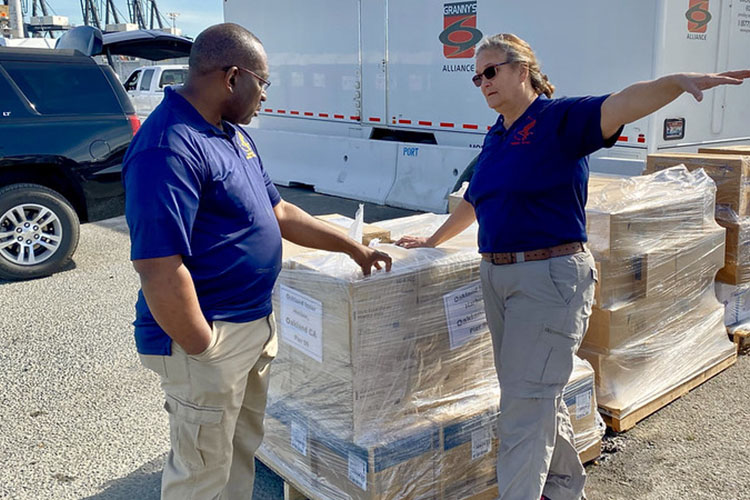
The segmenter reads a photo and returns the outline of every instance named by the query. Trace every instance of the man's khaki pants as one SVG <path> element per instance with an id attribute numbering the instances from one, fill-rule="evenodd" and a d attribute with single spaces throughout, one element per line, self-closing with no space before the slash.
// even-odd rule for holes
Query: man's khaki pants
<path id="1" fill-rule="evenodd" d="M 254 479 L 254 455 L 263 438 L 263 420 L 266 404 L 270 364 L 278 351 L 274 317 L 270 316 L 247 323 L 213 322 L 212 340 L 208 348 L 198 355 L 187 355 L 177 343 L 172 342 L 172 356 L 140 355 L 142 364 L 160 375 L 162 388 L 166 397 L 165 408 L 169 415 L 171 448 L 162 475 L 162 498 L 166 500 L 252 499 Z"/>
<path id="2" fill-rule="evenodd" d="M 583 494 L 585 472 L 575 448 L 573 431 L 562 394 L 573 368 L 573 359 L 587 327 L 593 301 L 596 272 L 593 256 L 587 251 L 572 255 L 506 265 L 496 265 L 483 261 L 480 268 L 486 314 L 492 336 L 496 368 L 501 390 L 500 413 L 498 424 L 499 447 L 497 471 L 500 500 L 538 500 L 542 494 L 553 500 L 579 500 Z"/>

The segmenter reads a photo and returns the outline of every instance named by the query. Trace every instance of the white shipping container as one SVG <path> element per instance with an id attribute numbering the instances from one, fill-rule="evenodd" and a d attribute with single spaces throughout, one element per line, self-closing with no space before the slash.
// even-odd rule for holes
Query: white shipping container
<path id="1" fill-rule="evenodd" d="M 447 196 L 461 172 L 481 147 L 484 134 L 497 118 L 470 80 L 474 72 L 474 49 L 481 36 L 504 32 L 515 33 L 531 44 L 559 97 L 614 92 L 634 82 L 682 71 L 713 72 L 750 67 L 750 0 L 631 0 L 624 2 L 594 0 L 517 2 L 490 0 L 455 1 L 323 0 L 225 0 L 225 20 L 245 26 L 261 39 L 269 56 L 271 88 L 259 118 L 250 126 L 272 180 L 283 185 L 298 183 L 314 186 L 317 191 L 401 207 L 445 212 Z M 626 126 L 616 146 L 592 155 L 591 171 L 633 175 L 641 174 L 646 154 L 659 151 L 694 151 L 708 144 L 731 144 L 750 140 L 750 89 L 745 85 L 721 87 L 706 93 L 702 104 L 685 94 L 655 114 Z"/>

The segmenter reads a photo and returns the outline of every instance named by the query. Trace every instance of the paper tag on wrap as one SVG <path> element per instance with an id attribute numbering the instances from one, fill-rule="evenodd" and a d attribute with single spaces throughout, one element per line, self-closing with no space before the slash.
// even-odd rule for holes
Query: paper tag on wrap
<path id="1" fill-rule="evenodd" d="M 359 487 L 364 491 L 367 491 L 367 463 L 362 458 L 352 453 L 348 453 L 348 477 L 350 481 Z"/>
<path id="2" fill-rule="evenodd" d="M 322 323 L 323 313 L 322 303 L 287 286 L 279 285 L 280 309 L 281 340 L 294 347 L 313 359 L 322 363 L 323 357 Z"/>
<path id="3" fill-rule="evenodd" d="M 481 282 L 478 280 L 443 296 L 447 324 L 449 332 L 450 349 L 453 350 L 465 344 L 473 338 L 487 330 L 487 323 L 483 303 Z"/>
<path id="4" fill-rule="evenodd" d="M 307 426 L 298 421 L 292 420 L 291 425 L 291 447 L 304 456 L 307 456 L 308 432 Z"/>
<path id="5" fill-rule="evenodd" d="M 489 427 L 483 427 L 483 428 L 473 431 L 471 436 L 472 454 L 472 461 L 477 459 L 487 454 L 491 451 L 491 433 Z"/>
<path id="6" fill-rule="evenodd" d="M 579 420 L 591 414 L 591 407 L 592 391 L 588 390 L 583 393 L 576 395 L 576 419 Z"/>

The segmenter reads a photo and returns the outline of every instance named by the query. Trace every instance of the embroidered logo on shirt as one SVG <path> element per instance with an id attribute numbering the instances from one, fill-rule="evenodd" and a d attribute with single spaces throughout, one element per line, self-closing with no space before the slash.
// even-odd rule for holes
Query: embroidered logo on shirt
<path id="1" fill-rule="evenodd" d="M 250 144 L 242 133 L 238 132 L 236 135 L 239 141 L 239 145 L 241 149 L 245 154 L 246 159 L 250 159 L 256 157 L 256 155 L 253 150 Z"/>
<path id="2" fill-rule="evenodd" d="M 531 144 L 530 137 L 534 134 L 533 129 L 536 124 L 536 119 L 528 118 L 528 122 L 522 129 L 518 131 L 514 134 L 512 142 L 510 144 L 513 146 Z"/>

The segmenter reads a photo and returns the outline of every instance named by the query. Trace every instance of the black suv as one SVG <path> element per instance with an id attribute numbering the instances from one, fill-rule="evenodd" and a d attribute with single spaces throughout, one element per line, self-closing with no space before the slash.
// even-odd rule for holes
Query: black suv
<path id="1" fill-rule="evenodd" d="M 86 27 L 57 42 L 59 47 L 76 47 L 81 49 L 31 49 L 0 47 L 0 278 L 15 280 L 49 275 L 67 264 L 75 251 L 79 237 L 79 221 L 93 221 L 123 214 L 124 196 L 121 180 L 121 162 L 130 141 L 140 125 L 129 97 L 110 66 L 97 63 L 91 56 L 103 54 L 110 58 L 113 53 L 143 56 L 148 50 L 149 39 L 139 45 L 133 39 L 145 35 L 120 33 L 110 45 L 98 30 Z M 177 52 L 151 50 L 152 60 L 185 55 L 191 45 L 189 41 L 182 39 L 169 41 L 172 47 L 180 45 Z M 163 33 L 152 33 L 151 41 L 172 37 Z"/>

